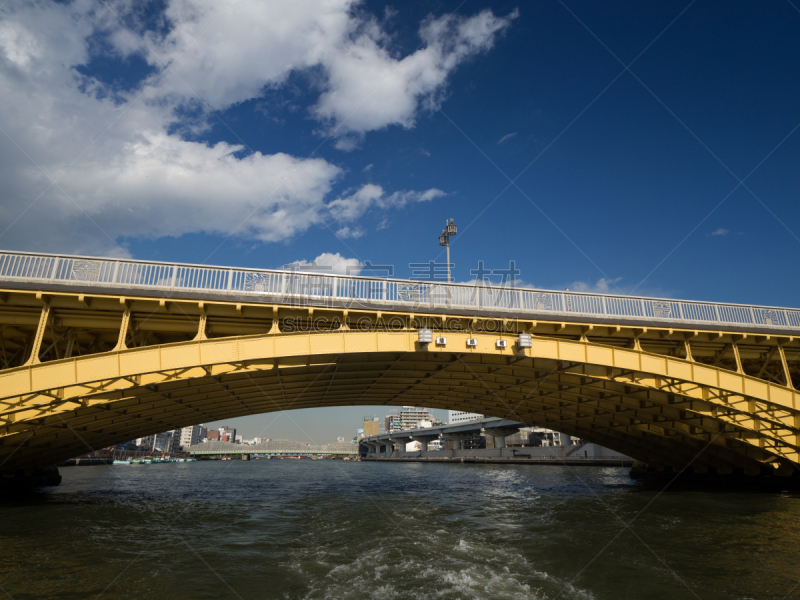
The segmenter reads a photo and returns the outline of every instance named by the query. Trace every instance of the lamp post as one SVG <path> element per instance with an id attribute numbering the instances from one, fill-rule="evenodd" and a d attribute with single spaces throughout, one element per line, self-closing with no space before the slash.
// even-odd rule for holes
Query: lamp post
<path id="1" fill-rule="evenodd" d="M 439 238 L 439 245 L 447 248 L 447 282 L 451 283 L 450 260 L 450 237 L 456 235 L 457 231 L 457 227 L 452 218 L 446 222 L 446 226 Z"/>

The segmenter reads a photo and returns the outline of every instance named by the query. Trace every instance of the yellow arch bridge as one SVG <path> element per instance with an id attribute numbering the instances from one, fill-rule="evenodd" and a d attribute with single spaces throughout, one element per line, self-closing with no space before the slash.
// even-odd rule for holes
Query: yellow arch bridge
<path id="1" fill-rule="evenodd" d="M 65 256 L 0 252 L 0 472 L 7 476 L 27 473 L 91 450 L 181 426 L 270 411 L 352 405 L 412 405 L 469 411 L 552 428 L 627 454 L 657 470 L 690 468 L 697 472 L 793 475 L 800 462 L 800 410 L 798 406 L 800 311 L 794 309 L 399 280 Z"/>

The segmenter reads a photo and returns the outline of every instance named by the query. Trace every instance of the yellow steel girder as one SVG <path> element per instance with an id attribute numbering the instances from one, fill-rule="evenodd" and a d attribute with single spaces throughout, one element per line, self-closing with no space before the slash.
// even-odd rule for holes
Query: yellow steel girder
<path id="1" fill-rule="evenodd" d="M 335 330 L 326 332 L 274 333 L 218 339 L 197 339 L 187 342 L 115 351 L 17 367 L 0 372 L 0 461 L 9 466 L 35 465 L 68 452 L 84 452 L 90 446 L 218 418 L 299 407 L 411 403 L 446 408 L 463 408 L 506 417 L 512 405 L 517 417 L 566 431 L 642 458 L 656 456 L 659 445 L 671 447 L 672 456 L 682 448 L 687 457 L 704 445 L 714 446 L 706 452 L 724 466 L 781 461 L 798 462 L 797 394 L 793 389 L 725 369 L 634 349 L 608 347 L 593 342 L 534 337 L 532 349 L 516 348 L 512 334 L 448 332 L 447 349 L 419 345 L 416 331 Z M 340 369 L 340 357 L 378 357 L 392 355 L 394 363 L 376 372 Z M 399 369 L 407 356 L 429 360 L 438 356 L 451 356 L 448 363 Z M 308 370 L 313 365 L 324 370 L 301 375 L 298 383 L 281 380 L 280 372 Z M 214 393 L 199 393 L 194 381 L 217 388 Z M 275 381 L 253 382 L 253 375 L 272 374 Z M 478 339 L 478 347 L 466 347 L 467 336 Z M 504 337 L 510 344 L 500 349 L 495 341 Z M 277 390 L 281 397 L 277 402 L 268 393 Z M 460 377 L 453 377 L 453 367 L 460 369 Z"/>

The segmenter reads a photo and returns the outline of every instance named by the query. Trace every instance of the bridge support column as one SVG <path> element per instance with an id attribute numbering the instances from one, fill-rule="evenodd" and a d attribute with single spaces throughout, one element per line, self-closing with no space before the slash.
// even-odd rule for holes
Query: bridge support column
<path id="1" fill-rule="evenodd" d="M 76 339 L 76 334 L 70 333 L 67 338 L 66 349 L 65 347 L 64 358 L 71 358 Z"/>
<path id="2" fill-rule="evenodd" d="M 206 333 L 207 315 L 205 311 L 203 303 L 200 303 L 200 308 L 201 312 L 199 324 L 197 333 L 194 340 L 203 340 L 207 339 Z"/>
<path id="3" fill-rule="evenodd" d="M 454 451 L 462 449 L 462 440 L 473 437 L 468 434 L 449 434 L 445 433 L 444 435 L 445 439 L 452 442 Z"/>
<path id="4" fill-rule="evenodd" d="M 502 428 L 486 428 L 484 431 L 487 435 L 491 435 L 494 440 L 494 447 L 498 449 L 506 448 L 505 438 L 519 431 L 518 427 L 509 428 L 507 427 Z"/>
<path id="5" fill-rule="evenodd" d="M 794 386 L 791 377 L 783 345 L 779 344 L 778 346 L 778 350 L 780 357 L 787 387 L 794 389 Z"/>
<path id="6" fill-rule="evenodd" d="M 411 437 L 412 440 L 421 444 L 421 451 L 428 451 L 428 444 L 433 441 L 439 438 L 439 434 L 435 435 L 415 435 Z"/>
<path id="7" fill-rule="evenodd" d="M 685 359 L 694 362 L 691 350 L 691 346 L 689 341 L 689 337 L 693 337 L 688 334 L 684 336 L 684 350 L 686 354 Z"/>
<path id="8" fill-rule="evenodd" d="M 380 449 L 382 445 L 382 443 L 374 441 L 362 441 L 368 448 L 368 454 L 376 455 L 380 453 Z"/>
<path id="9" fill-rule="evenodd" d="M 30 356 L 28 360 L 25 364 L 30 365 L 39 363 L 39 355 L 41 348 L 41 344 L 50 313 L 50 304 L 44 304 L 41 312 L 37 330 L 34 337 Z"/>
<path id="10" fill-rule="evenodd" d="M 394 451 L 395 444 L 398 444 L 400 447 L 400 452 L 405 451 L 407 439 L 390 438 L 389 443 L 389 455 Z"/>
<path id="11" fill-rule="evenodd" d="M 731 345 L 733 350 L 736 366 L 736 373 L 744 373 L 740 354 L 738 345 L 736 341 L 733 341 Z"/>
<path id="12" fill-rule="evenodd" d="M 130 310 L 122 299 L 124 310 L 117 343 L 113 351 L 125 350 L 127 348 L 126 343 L 127 332 L 130 326 Z"/>
<path id="13" fill-rule="evenodd" d="M 20 492 L 34 488 L 56 486 L 60 485 L 62 478 L 56 466 L 36 470 L 29 474 L 25 474 L 19 473 L 15 476 L 9 477 L 0 476 L 0 494 L 7 492 L 10 493 Z"/>

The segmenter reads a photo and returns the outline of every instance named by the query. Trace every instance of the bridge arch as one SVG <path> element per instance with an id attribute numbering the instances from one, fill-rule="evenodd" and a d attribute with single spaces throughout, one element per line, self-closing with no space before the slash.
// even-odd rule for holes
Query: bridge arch
<path id="1" fill-rule="evenodd" d="M 345 327 L 306 331 L 297 327 L 272 327 L 265 333 L 208 339 L 200 335 L 190 341 L 129 348 L 23 365 L 0 371 L 0 470 L 8 473 L 35 469 L 93 449 L 182 426 L 240 416 L 298 408 L 355 405 L 422 405 L 434 408 L 465 410 L 545 426 L 603 445 L 655 466 L 679 469 L 689 464 L 698 470 L 792 473 L 798 462 L 798 396 L 792 387 L 721 367 L 647 351 L 639 343 L 623 348 L 591 341 L 585 335 L 576 340 L 535 334 L 528 349 L 516 346 L 516 331 L 448 331 L 446 345 L 421 344 L 416 328 L 355 329 Z M 467 346 L 467 338 L 478 340 L 475 346 Z"/>

